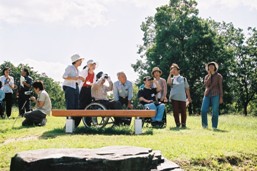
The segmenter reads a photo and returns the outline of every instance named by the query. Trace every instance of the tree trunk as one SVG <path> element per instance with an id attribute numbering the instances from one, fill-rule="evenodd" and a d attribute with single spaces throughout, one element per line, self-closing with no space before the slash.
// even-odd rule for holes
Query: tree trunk
<path id="1" fill-rule="evenodd" d="M 247 109 L 248 103 L 245 103 L 243 107 L 244 107 L 244 115 L 247 116 Z"/>

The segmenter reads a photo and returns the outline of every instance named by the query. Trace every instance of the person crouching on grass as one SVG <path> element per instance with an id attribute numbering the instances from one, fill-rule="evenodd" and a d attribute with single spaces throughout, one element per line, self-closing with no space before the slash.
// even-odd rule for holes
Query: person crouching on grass
<path id="1" fill-rule="evenodd" d="M 25 119 L 22 123 L 22 126 L 34 126 L 32 125 L 40 126 L 44 126 L 46 123 L 46 115 L 49 115 L 51 111 L 52 107 L 51 101 L 49 96 L 47 92 L 44 89 L 44 87 L 42 81 L 35 81 L 32 86 L 34 90 L 38 97 L 37 100 L 34 96 L 30 97 L 30 100 L 36 103 L 36 108 L 34 111 L 28 112 L 24 114 Z"/>

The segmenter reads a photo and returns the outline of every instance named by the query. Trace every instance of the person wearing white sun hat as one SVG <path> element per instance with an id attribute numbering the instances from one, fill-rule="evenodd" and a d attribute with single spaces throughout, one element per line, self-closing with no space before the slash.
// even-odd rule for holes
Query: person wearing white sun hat
<path id="1" fill-rule="evenodd" d="M 65 93 L 66 107 L 67 110 L 78 109 L 79 109 L 79 86 L 78 86 L 81 81 L 84 82 L 84 78 L 80 76 L 79 77 L 79 72 L 78 67 L 81 66 L 82 62 L 85 59 L 79 56 L 81 55 L 75 54 L 71 56 L 71 61 L 72 65 L 69 65 L 67 66 L 63 75 L 64 82 L 63 83 L 63 89 Z M 79 123 L 76 122 L 76 118 L 74 116 L 73 118 L 75 121 L 75 126 L 77 127 Z"/>

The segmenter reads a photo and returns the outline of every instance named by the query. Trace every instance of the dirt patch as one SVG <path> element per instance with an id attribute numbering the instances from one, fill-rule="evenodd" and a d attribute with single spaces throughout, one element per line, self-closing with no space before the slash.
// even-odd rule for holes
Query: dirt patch
<path id="1" fill-rule="evenodd" d="M 25 137 L 13 138 L 5 140 L 2 144 L 3 145 L 4 145 L 15 142 L 22 141 L 37 140 L 39 139 L 39 136 L 27 136 Z"/>

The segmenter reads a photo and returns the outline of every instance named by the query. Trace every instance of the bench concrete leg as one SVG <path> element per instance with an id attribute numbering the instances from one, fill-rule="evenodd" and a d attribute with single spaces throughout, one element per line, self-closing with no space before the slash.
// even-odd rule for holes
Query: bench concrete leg
<path id="1" fill-rule="evenodd" d="M 137 135 L 142 134 L 142 118 L 141 120 L 138 116 L 135 120 L 135 125 L 134 123 L 135 127 L 135 134 Z"/>
<path id="2" fill-rule="evenodd" d="M 67 133 L 73 133 L 75 128 L 75 121 L 70 117 L 69 116 L 66 120 L 66 124 L 65 131 Z"/>

